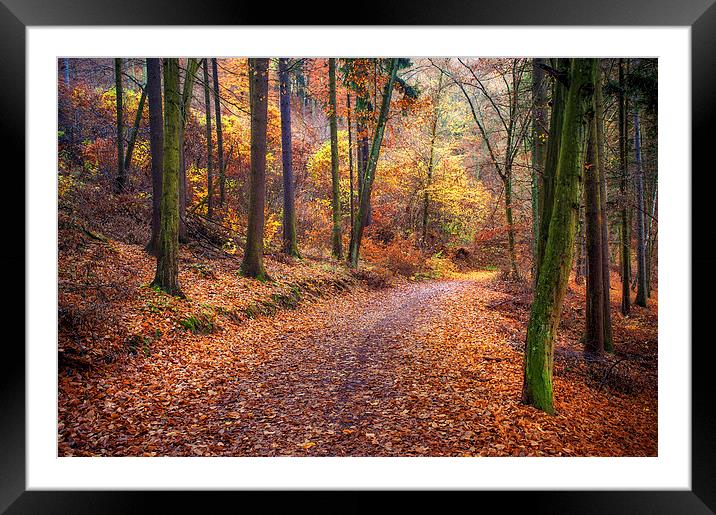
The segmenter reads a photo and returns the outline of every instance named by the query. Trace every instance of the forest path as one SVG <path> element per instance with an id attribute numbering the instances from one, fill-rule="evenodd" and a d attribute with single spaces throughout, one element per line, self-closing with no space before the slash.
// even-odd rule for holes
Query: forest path
<path id="1" fill-rule="evenodd" d="M 476 272 L 458 279 L 412 283 L 379 290 L 357 288 L 301 304 L 298 308 L 235 323 L 224 316 L 211 334 L 193 334 L 178 327 L 151 343 L 150 352 L 78 373 L 60 375 L 59 432 L 58 450 L 61 456 L 624 456 L 655 456 L 657 401 L 654 388 L 635 383 L 634 394 L 602 391 L 587 365 L 577 358 L 555 360 L 555 417 L 521 404 L 523 345 L 530 310 L 526 287 L 496 280 L 496 272 Z M 630 351 L 656 349 L 656 307 L 650 312 L 634 312 L 641 322 L 615 325 L 615 333 Z M 584 316 L 577 311 L 584 292 L 569 293 L 558 346 L 578 349 Z"/>
<path id="2" fill-rule="evenodd" d="M 439 440 L 438 428 L 444 429 L 449 401 L 455 403 L 453 386 L 443 377 L 434 377 L 432 373 L 443 368 L 426 362 L 425 358 L 441 359 L 431 346 L 450 344 L 449 325 L 474 324 L 473 320 L 454 317 L 469 296 L 473 302 L 481 281 L 464 279 L 417 283 L 356 295 L 340 296 L 320 305 L 283 314 L 297 329 L 275 337 L 282 339 L 282 352 L 239 379 L 235 400 L 225 403 L 226 409 L 242 420 L 225 446 L 229 453 L 239 455 L 323 455 L 339 456 L 424 454 L 430 433 Z M 314 320 L 319 315 L 322 322 L 317 328 Z"/>

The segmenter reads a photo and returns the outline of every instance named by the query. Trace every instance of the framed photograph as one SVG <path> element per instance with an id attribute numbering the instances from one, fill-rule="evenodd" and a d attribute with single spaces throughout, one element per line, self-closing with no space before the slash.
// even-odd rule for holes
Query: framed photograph
<path id="1" fill-rule="evenodd" d="M 691 296 L 692 271 L 698 271 L 699 291 L 710 292 L 712 255 L 694 244 L 710 239 L 708 174 L 713 137 L 716 9 L 710 0 L 691 0 L 683 4 L 552 2 L 373 6 L 344 26 L 267 6 L 145 2 L 54 2 L 0 0 L 3 142 L 25 173 L 6 173 L 13 214 L 25 213 L 25 225 L 8 220 L 4 263 L 8 292 L 25 291 L 6 325 L 21 327 L 24 349 L 8 337 L 0 397 L 4 422 L 0 428 L 0 508 L 9 513 L 137 511 L 152 499 L 180 510 L 211 495 L 268 497 L 285 490 L 350 491 L 349 510 L 371 509 L 364 492 L 378 490 L 459 490 L 551 513 L 712 513 L 716 508 L 709 333 L 698 334 L 711 302 Z"/>

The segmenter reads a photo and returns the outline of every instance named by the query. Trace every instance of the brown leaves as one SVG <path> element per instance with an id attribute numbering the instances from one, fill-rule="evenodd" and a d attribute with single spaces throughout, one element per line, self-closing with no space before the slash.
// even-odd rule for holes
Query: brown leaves
<path id="1" fill-rule="evenodd" d="M 102 265 L 101 275 L 109 281 L 127 265 L 139 271 L 130 286 L 135 294 L 110 305 L 120 323 L 116 327 L 94 326 L 94 336 L 103 341 L 105 332 L 118 350 L 126 333 L 148 338 L 149 353 L 124 354 L 113 363 L 78 371 L 62 370 L 59 379 L 59 455 L 260 456 L 639 456 L 656 454 L 656 383 L 648 363 L 656 351 L 656 298 L 648 310 L 637 310 L 628 321 L 615 314 L 614 330 L 618 360 L 638 352 L 641 361 L 629 361 L 632 372 L 644 377 L 643 388 L 627 394 L 599 382 L 581 357 L 579 337 L 583 327 L 583 316 L 569 308 L 583 303 L 583 291 L 571 284 L 555 359 L 555 395 L 557 415 L 550 416 L 521 404 L 522 346 L 529 307 L 528 293 L 494 279 L 495 273 L 478 273 L 460 280 L 423 282 L 370 291 L 356 286 L 328 289 L 344 271 L 312 264 L 266 262 L 277 284 L 240 279 L 225 262 L 212 262 L 213 278 L 182 267 L 181 275 L 189 300 L 172 299 L 141 286 L 151 278 L 152 262 L 137 246 L 115 244 L 116 256 Z M 229 316 L 228 312 L 283 292 L 287 284 L 302 284 L 300 309 L 283 308 L 252 318 Z M 217 332 L 197 335 L 180 327 L 178 320 L 210 305 L 222 323 Z"/>

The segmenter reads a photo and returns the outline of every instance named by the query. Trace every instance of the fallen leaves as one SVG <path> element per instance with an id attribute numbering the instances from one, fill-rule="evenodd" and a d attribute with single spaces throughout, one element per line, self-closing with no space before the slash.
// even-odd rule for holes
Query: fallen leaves
<path id="1" fill-rule="evenodd" d="M 319 296 L 320 288 L 347 277 L 340 268 L 321 269 L 321 263 L 285 264 L 266 260 L 273 276 L 284 282 L 269 285 L 237 278 L 229 263 L 212 263 L 212 277 L 194 273 L 182 275 L 189 300 L 170 299 L 141 286 L 151 278 L 153 262 L 139 247 L 115 243 L 110 263 L 94 268 L 105 282 L 129 267 L 138 272 L 127 286 L 131 294 L 109 303 L 117 327 L 94 326 L 93 338 L 80 340 L 94 360 L 90 368 L 62 368 L 59 380 L 59 455 L 177 456 L 655 456 L 657 448 L 656 343 L 656 299 L 626 320 L 613 309 L 617 357 L 628 365 L 619 381 L 639 380 L 640 387 L 629 393 L 608 381 L 600 387 L 601 372 L 582 359 L 579 338 L 584 319 L 570 307 L 583 303 L 583 291 L 571 283 L 556 349 L 554 389 L 557 414 L 553 417 L 521 404 L 522 345 L 529 309 L 528 292 L 494 279 L 494 274 L 477 274 L 463 279 L 405 284 L 384 290 L 364 289 L 357 284 Z M 281 288 L 305 280 L 314 281 L 313 292 L 297 309 L 286 308 L 252 318 L 233 317 L 223 313 L 278 293 Z M 213 333 L 195 334 L 182 328 L 176 320 L 201 307 L 215 310 L 220 325 Z M 150 352 L 131 355 L 122 349 L 123 333 L 142 334 L 137 346 L 147 346 Z M 122 354 L 108 363 L 93 348 Z M 60 336 L 62 347 L 71 347 L 70 335 L 83 333 L 67 331 Z M 65 299 L 70 305 L 81 300 L 68 293 Z M 507 298 L 519 298 L 521 302 L 502 302 Z"/>

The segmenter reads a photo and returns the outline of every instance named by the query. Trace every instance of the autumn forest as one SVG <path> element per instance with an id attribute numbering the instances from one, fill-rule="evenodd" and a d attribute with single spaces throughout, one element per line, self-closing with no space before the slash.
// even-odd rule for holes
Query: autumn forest
<path id="1" fill-rule="evenodd" d="M 58 452 L 59 456 L 657 456 L 658 169 L 658 70 L 656 58 L 488 58 L 466 57 L 374 58 L 125 58 L 62 58 L 57 60 L 58 342 Z"/>

